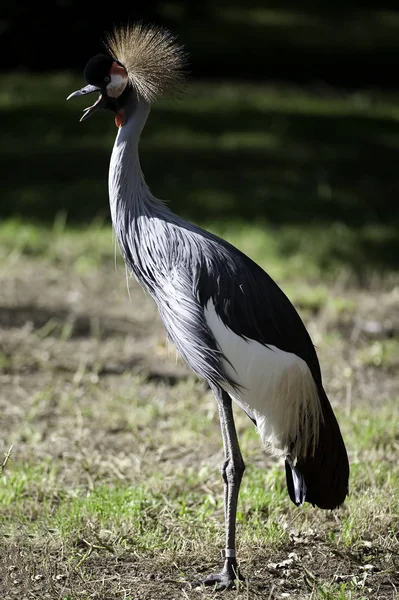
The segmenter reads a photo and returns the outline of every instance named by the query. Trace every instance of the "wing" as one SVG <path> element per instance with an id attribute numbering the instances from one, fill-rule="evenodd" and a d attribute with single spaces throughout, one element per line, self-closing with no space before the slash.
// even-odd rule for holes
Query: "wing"
<path id="1" fill-rule="evenodd" d="M 218 238 L 214 238 L 215 242 L 212 246 L 212 252 L 202 258 L 203 263 L 198 271 L 198 281 L 196 285 L 199 294 L 200 304 L 205 307 L 211 299 L 215 307 L 216 312 L 225 325 L 238 335 L 265 345 L 273 345 L 280 349 L 297 355 L 307 363 L 316 383 L 321 385 L 321 373 L 316 351 L 303 322 L 291 302 L 269 275 L 249 258 L 234 247 Z"/>
<path id="2" fill-rule="evenodd" d="M 230 380 L 224 375 L 220 350 L 206 322 L 204 312 L 196 296 L 193 292 L 191 278 L 186 276 L 187 272 L 183 270 L 179 273 L 171 271 L 163 279 L 163 285 L 158 287 L 154 298 L 167 334 L 170 339 L 189 366 L 201 377 L 208 381 L 210 385 L 218 386 L 221 380 Z M 230 384 L 234 387 L 234 381 Z"/>

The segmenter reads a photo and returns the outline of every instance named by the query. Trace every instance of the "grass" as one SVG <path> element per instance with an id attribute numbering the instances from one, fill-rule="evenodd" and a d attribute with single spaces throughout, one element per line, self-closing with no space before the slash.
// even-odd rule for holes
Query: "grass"
<path id="1" fill-rule="evenodd" d="M 109 397 L 84 378 L 72 395 L 55 400 L 60 383 L 50 392 L 27 400 L 6 442 L 14 441 L 14 449 L 3 474 L 0 496 L 5 564 L 8 590 L 24 590 L 34 574 L 46 584 L 61 572 L 65 575 L 53 587 L 58 594 L 63 587 L 74 590 L 70 598 L 81 597 L 81 589 L 87 589 L 87 597 L 119 598 L 135 580 L 142 597 L 158 597 L 145 580 L 150 575 L 176 592 L 207 565 L 214 564 L 222 539 L 222 487 L 215 461 L 220 459 L 220 441 L 213 400 L 199 384 L 187 379 L 170 389 L 161 384 L 155 387 L 125 374 L 123 384 L 130 391 L 113 395 L 111 412 Z M 238 516 L 239 545 L 243 566 L 250 574 L 249 588 L 240 597 L 257 597 L 267 582 L 272 588 L 277 575 L 281 591 L 288 593 L 295 581 L 296 598 L 368 598 L 371 590 L 380 598 L 394 598 L 395 565 L 399 522 L 396 411 L 396 402 L 382 407 L 355 408 L 349 415 L 337 408 L 352 463 L 351 494 L 344 510 L 332 515 L 308 507 L 298 510 L 288 502 L 281 465 L 266 467 L 255 433 L 241 414 L 236 415 L 248 468 L 242 486 Z M 194 403 L 196 407 L 196 428 L 189 422 L 183 435 L 177 436 Z M 114 581 L 98 583 L 98 567 L 114 573 Z M 146 395 L 151 392 L 161 408 L 155 412 Z M 126 407 L 130 404 L 132 416 L 126 423 Z M 53 425 L 46 431 L 43 417 Z M 22 563 L 16 555 L 24 548 Z M 11 418 L 10 406 L 4 418 Z"/>
<path id="2" fill-rule="evenodd" d="M 4 221 L 1 234 L 0 425 L 4 432 L 2 450 L 5 456 L 0 488 L 3 597 L 42 598 L 45 590 L 51 599 L 208 597 L 209 593 L 189 589 L 188 583 L 218 566 L 218 552 L 223 543 L 222 484 L 218 469 L 222 456 L 216 405 L 211 395 L 168 350 L 153 307 L 132 282 L 129 297 L 121 264 L 115 271 L 112 238 L 108 225 L 93 223 L 84 234 L 58 220 L 50 228 L 12 220 Z M 313 287 L 310 272 L 304 277 L 295 270 L 283 266 L 284 258 L 277 250 L 271 266 L 285 275 L 283 287 L 288 287 L 317 344 L 327 387 L 343 431 L 351 462 L 351 493 L 344 508 L 334 513 L 294 507 L 288 499 L 282 465 L 263 454 L 255 431 L 245 415 L 236 410 L 237 427 L 247 467 L 242 486 L 237 517 L 240 563 L 249 580 L 231 594 L 238 598 L 396 598 L 399 519 L 398 435 L 396 413 L 399 392 L 396 375 L 399 355 L 393 308 L 397 303 L 394 272 L 361 289 L 349 278 L 333 286 L 328 276 Z M 237 239 L 262 262 L 263 246 L 249 235 Z M 379 328 L 363 328 L 371 313 Z"/>
<path id="3" fill-rule="evenodd" d="M 81 84 L 70 75 L 43 77 L 10 76 L 0 95 L 5 127 L 0 149 L 4 176 L 16 168 L 22 175 L 6 182 L 0 236 L 0 466 L 0 589 L 2 598 L 112 600 L 213 597 L 212 591 L 190 589 L 189 583 L 220 567 L 219 551 L 223 544 L 222 482 L 218 468 L 222 458 L 216 403 L 207 389 L 168 348 L 153 305 L 131 279 L 127 282 L 106 215 L 106 166 L 114 132 L 107 120 L 77 125 L 79 107 L 53 102 Z M 387 201 L 383 211 L 385 165 L 393 161 L 398 114 L 393 97 L 372 94 L 327 96 L 311 91 L 266 86 L 198 85 L 182 105 L 159 104 L 142 145 L 146 172 L 165 197 L 173 197 L 173 208 L 229 239 L 262 265 L 278 281 L 299 310 L 319 351 L 325 384 L 342 429 L 351 462 L 350 495 L 343 509 L 331 513 L 290 504 L 281 463 L 264 455 L 251 422 L 237 409 L 236 423 L 246 466 L 237 515 L 239 560 L 247 580 L 227 595 L 238 599 L 291 598 L 303 600 L 392 600 L 398 597 L 399 481 L 397 424 L 399 348 L 397 309 L 399 284 L 396 255 L 396 218 Z M 369 149 L 382 140 L 374 161 L 365 161 L 365 139 Z M 308 178 L 323 165 L 323 180 L 312 188 Z M 15 136 L 9 123 L 18 112 L 16 127 L 26 137 Z M 371 175 L 365 197 L 359 173 Z M 171 147 L 185 166 L 169 160 Z M 349 129 L 355 137 L 345 143 Z"/>

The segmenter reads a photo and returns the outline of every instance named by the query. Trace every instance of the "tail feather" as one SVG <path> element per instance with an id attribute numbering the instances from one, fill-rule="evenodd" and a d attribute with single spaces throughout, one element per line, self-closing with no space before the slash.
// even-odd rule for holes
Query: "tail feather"
<path id="1" fill-rule="evenodd" d="M 314 453 L 308 453 L 302 458 L 298 458 L 295 466 L 287 457 L 286 462 L 286 477 L 288 490 L 291 500 L 297 505 L 301 505 L 305 501 L 324 509 L 334 509 L 343 503 L 348 493 L 349 465 L 346 449 L 339 426 L 325 391 L 321 387 L 320 394 L 321 414 L 318 441 Z"/>
<path id="2" fill-rule="evenodd" d="M 287 486 L 291 500 L 298 506 L 302 506 L 305 501 L 307 488 L 303 477 L 290 460 L 287 458 L 285 462 Z"/>

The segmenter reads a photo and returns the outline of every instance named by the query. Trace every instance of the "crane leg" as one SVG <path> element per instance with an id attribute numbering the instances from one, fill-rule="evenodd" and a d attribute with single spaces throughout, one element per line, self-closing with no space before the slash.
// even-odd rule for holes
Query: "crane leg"
<path id="1" fill-rule="evenodd" d="M 243 580 L 239 572 L 236 557 L 236 520 L 237 504 L 240 486 L 245 467 L 238 441 L 233 415 L 231 398 L 225 391 L 218 389 L 214 391 L 218 404 L 225 459 L 221 467 L 221 471 L 224 484 L 224 504 L 226 539 L 226 546 L 222 553 L 224 560 L 224 566 L 220 573 L 210 575 L 199 583 L 209 586 L 213 585 L 218 590 L 228 589 L 232 587 L 236 579 Z"/>

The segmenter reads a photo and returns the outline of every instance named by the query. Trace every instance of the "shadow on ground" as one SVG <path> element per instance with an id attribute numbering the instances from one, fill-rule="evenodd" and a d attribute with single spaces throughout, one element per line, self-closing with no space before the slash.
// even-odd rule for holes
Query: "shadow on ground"
<path id="1" fill-rule="evenodd" d="M 215 223 L 230 220 L 262 221 L 276 227 L 291 225 L 305 228 L 312 224 L 327 229 L 338 223 L 355 230 L 366 227 L 381 228 L 380 233 L 370 237 L 359 251 L 366 262 L 389 267 L 398 267 L 399 243 L 395 228 L 399 223 L 397 199 L 399 194 L 398 154 L 399 140 L 399 122 L 384 115 L 372 117 L 365 109 L 364 114 L 320 114 L 270 108 L 239 107 L 225 111 L 221 102 L 220 111 L 182 111 L 163 105 L 156 107 L 149 119 L 141 144 L 141 160 L 146 179 L 155 194 L 167 201 L 172 209 L 190 220 Z M 66 211 L 71 222 L 84 223 L 99 215 L 109 217 L 107 183 L 108 166 L 115 130 L 111 118 L 104 114 L 82 124 L 77 123 L 80 107 L 74 111 L 48 106 L 20 108 L 5 107 L 2 112 L 3 132 L 0 148 L 0 174 L 3 184 L 1 216 L 17 215 L 51 223 L 60 211 Z M 257 138 L 270 134 L 269 143 Z M 178 141 L 181 131 L 185 135 L 183 144 Z"/>

